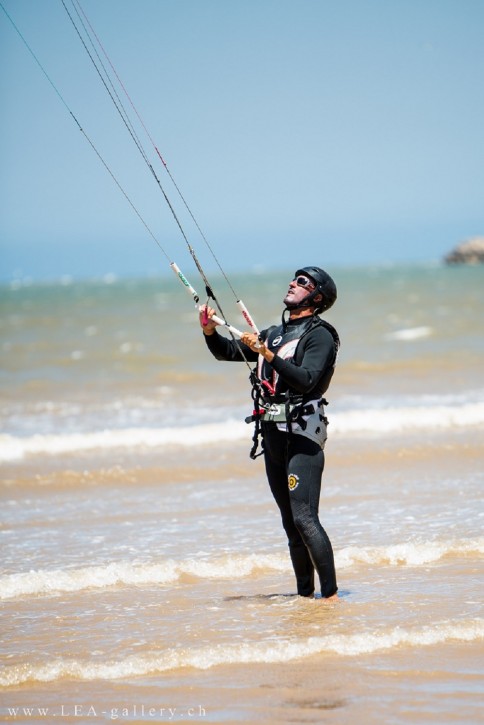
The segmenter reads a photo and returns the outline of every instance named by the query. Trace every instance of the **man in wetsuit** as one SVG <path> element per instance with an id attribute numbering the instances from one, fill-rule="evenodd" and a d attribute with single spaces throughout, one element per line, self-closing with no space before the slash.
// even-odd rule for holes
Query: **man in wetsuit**
<path id="1" fill-rule="evenodd" d="M 330 324 L 320 319 L 319 314 L 333 305 L 337 295 L 335 283 L 325 271 L 318 267 L 305 267 L 297 271 L 284 299 L 285 308 L 281 324 L 262 331 L 259 339 L 256 334 L 244 333 L 239 343 L 217 334 L 215 323 L 211 320 L 214 310 L 208 307 L 202 308 L 200 321 L 207 346 L 216 359 L 227 361 L 257 361 L 257 380 L 261 394 L 258 399 L 260 425 L 267 478 L 273 495 L 281 513 L 282 523 L 288 538 L 289 550 L 296 578 L 298 595 L 309 597 L 314 596 L 314 569 L 318 572 L 322 598 L 329 599 L 338 597 L 332 546 L 318 516 L 327 422 L 324 412 L 325 401 L 323 397 L 329 386 L 334 370 L 339 344 L 337 332 Z"/>

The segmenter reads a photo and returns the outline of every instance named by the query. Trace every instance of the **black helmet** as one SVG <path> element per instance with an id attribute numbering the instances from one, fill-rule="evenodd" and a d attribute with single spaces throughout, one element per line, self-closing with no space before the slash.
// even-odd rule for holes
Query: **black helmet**
<path id="1" fill-rule="evenodd" d="M 308 301 L 313 299 L 319 294 L 323 294 L 323 300 L 317 304 L 317 313 L 322 312 L 328 309 L 333 305 L 337 298 L 337 290 L 334 280 L 321 268 L 313 266 L 309 266 L 296 270 L 295 277 L 301 274 L 309 276 L 316 284 L 316 290 L 308 297 Z"/>

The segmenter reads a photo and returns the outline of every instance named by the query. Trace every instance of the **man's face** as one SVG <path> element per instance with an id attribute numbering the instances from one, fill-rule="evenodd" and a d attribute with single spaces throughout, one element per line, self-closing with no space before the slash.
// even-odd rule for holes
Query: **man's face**
<path id="1" fill-rule="evenodd" d="M 289 305 L 292 307 L 297 307 L 316 289 L 314 282 L 307 276 L 301 274 L 291 281 L 286 295 L 284 299 L 284 304 Z"/>

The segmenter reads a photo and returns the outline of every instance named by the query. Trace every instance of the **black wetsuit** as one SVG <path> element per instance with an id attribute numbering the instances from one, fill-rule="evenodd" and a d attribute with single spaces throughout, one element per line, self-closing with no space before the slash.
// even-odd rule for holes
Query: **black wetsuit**
<path id="1" fill-rule="evenodd" d="M 331 597 L 337 590 L 333 553 L 330 541 L 319 520 L 318 513 L 322 474 L 324 467 L 324 442 L 309 439 L 301 429 L 288 433 L 286 424 L 262 421 L 262 428 L 266 472 L 272 493 L 281 513 L 283 526 L 287 535 L 291 559 L 296 577 L 298 594 L 310 597 L 314 592 L 314 569 L 318 572 L 322 597 Z M 265 361 L 260 365 L 259 355 L 240 342 L 239 345 L 248 361 L 259 361 L 259 377 L 272 385 L 275 391 L 274 400 L 279 400 L 288 393 L 299 396 L 299 404 L 320 400 L 328 388 L 333 374 L 339 340 L 334 330 L 316 317 L 306 317 L 267 329 L 260 334 L 266 345 L 275 355 L 271 364 Z M 208 347 L 216 359 L 227 361 L 243 361 L 239 347 L 231 340 L 221 336 L 215 331 L 213 335 L 204 336 Z"/>

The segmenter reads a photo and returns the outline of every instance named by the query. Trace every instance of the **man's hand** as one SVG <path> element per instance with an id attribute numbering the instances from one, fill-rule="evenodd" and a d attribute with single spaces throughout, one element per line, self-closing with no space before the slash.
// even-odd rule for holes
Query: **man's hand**
<path id="1" fill-rule="evenodd" d="M 213 322 L 211 318 L 215 314 L 215 310 L 207 305 L 200 306 L 199 317 L 200 325 L 202 328 L 204 335 L 209 336 L 213 334 L 217 325 Z"/>
<path id="2" fill-rule="evenodd" d="M 241 338 L 241 341 L 249 347 L 253 351 L 258 353 L 263 356 L 266 361 L 270 363 L 274 358 L 274 353 L 267 349 L 263 343 L 259 339 L 257 335 L 253 333 L 244 333 Z"/>

